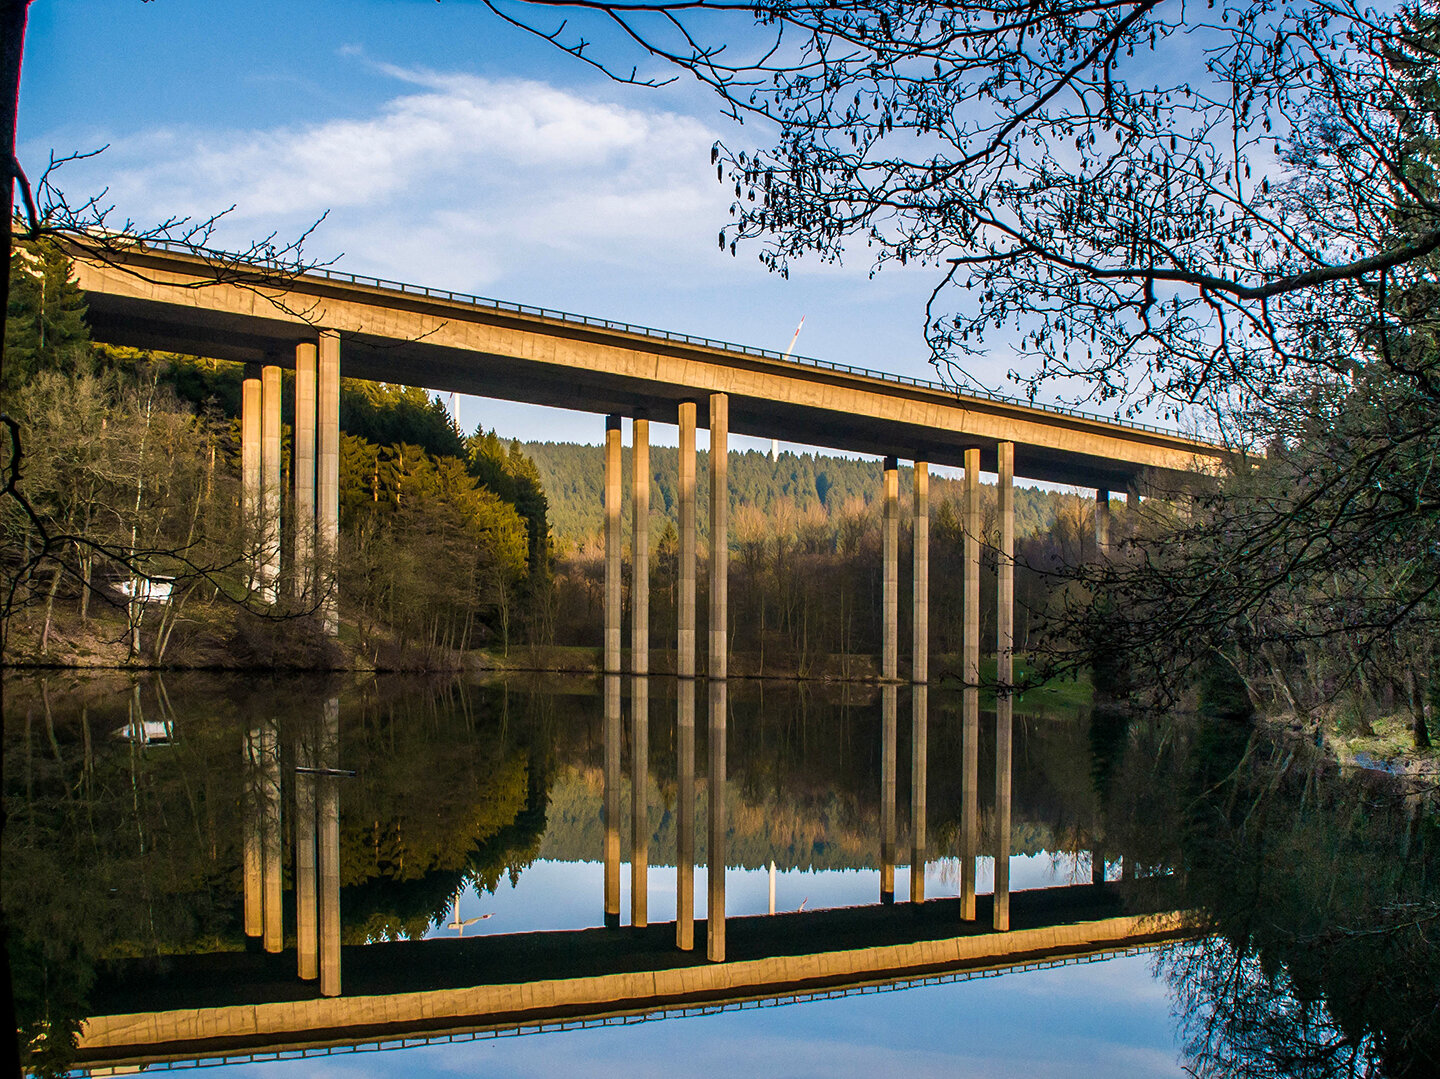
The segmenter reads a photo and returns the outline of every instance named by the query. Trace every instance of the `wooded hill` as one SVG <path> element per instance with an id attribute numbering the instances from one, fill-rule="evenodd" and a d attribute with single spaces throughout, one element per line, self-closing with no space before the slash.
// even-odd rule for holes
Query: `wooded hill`
<path id="1" fill-rule="evenodd" d="M 802 515 L 817 508 L 833 513 L 879 504 L 882 495 L 882 461 L 784 450 L 773 462 L 767 454 L 753 450 L 729 454 L 730 502 L 732 513 L 744 505 L 768 516 L 782 506 Z M 560 552 L 601 534 L 603 523 L 603 446 L 550 442 L 524 442 L 519 449 L 533 461 L 548 499 L 552 535 Z M 1017 537 L 1049 531 L 1063 507 L 1076 501 L 1076 496 L 1030 487 L 1015 487 L 1015 523 Z M 663 534 L 666 520 L 677 521 L 678 450 L 672 447 L 651 447 L 653 535 Z M 709 535 L 708 487 L 709 453 L 700 451 L 697 463 L 697 528 L 702 538 Z M 945 501 L 960 502 L 962 482 L 931 473 L 932 513 Z M 622 509 L 628 526 L 632 455 L 628 447 L 622 453 Z M 912 468 L 903 465 L 900 470 L 901 518 L 910 515 Z"/>

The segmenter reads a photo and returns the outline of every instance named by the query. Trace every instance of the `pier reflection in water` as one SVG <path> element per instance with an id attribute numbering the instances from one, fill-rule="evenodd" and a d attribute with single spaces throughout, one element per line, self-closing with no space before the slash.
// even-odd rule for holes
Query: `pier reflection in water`
<path id="1" fill-rule="evenodd" d="M 80 1023 L 76 1061 L 100 1066 L 169 1063 L 507 1032 L 841 994 L 1114 954 L 1186 933 L 1171 911 L 1192 902 L 1175 890 L 1207 879 L 1191 856 L 1185 880 L 1168 875 L 1180 859 L 1174 784 L 1155 788 L 1150 765 L 1126 765 L 1138 742 L 1111 760 L 1090 753 L 1104 742 L 1083 714 L 1022 714 L 1010 730 L 966 694 L 897 686 L 818 693 L 748 683 L 619 677 L 565 685 L 518 680 L 475 686 L 382 680 L 359 690 L 296 682 L 265 687 L 182 677 L 159 686 L 66 688 L 7 678 L 5 894 L 16 925 L 20 1007 Z M 1157 1074 L 1174 1073 L 1175 1037 L 1146 963 L 1110 962 L 1103 969 L 1127 972 L 1122 997 L 1153 1002 Z M 969 1012 L 959 1013 L 952 996 L 925 989 L 935 1023 L 971 1023 L 1012 990 L 963 989 Z M 1081 1011 L 1105 996 L 1092 975 L 1022 975 Z M 149 695 L 174 701 L 169 739 L 149 742 L 122 732 L 146 729 L 134 710 Z M 786 1028 L 801 1029 L 850 1004 L 787 1009 Z M 41 914 L 68 909 L 92 911 L 83 921 Z M 34 932 L 43 924 L 77 934 L 67 940 Z M 1034 1051 L 1060 1052 L 1059 1030 Z"/>

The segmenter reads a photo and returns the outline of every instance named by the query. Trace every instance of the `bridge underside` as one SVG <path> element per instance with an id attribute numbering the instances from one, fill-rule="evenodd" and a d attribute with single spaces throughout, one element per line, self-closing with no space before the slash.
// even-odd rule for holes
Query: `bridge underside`
<path id="1" fill-rule="evenodd" d="M 1091 421 L 837 372 L 724 353 L 572 323 L 484 311 L 485 338 L 519 343 L 517 348 L 489 351 L 447 342 L 462 319 L 475 321 L 474 307 L 420 302 L 406 295 L 398 302 L 415 309 L 413 323 L 440 327 L 440 332 L 395 333 L 396 312 L 387 308 L 385 333 L 343 328 L 343 375 L 353 378 L 423 386 L 431 389 L 596 413 L 629 415 L 675 424 L 681 401 L 697 402 L 699 424 L 708 426 L 708 394 L 727 392 L 731 432 L 857 453 L 888 455 L 961 467 L 966 449 L 979 447 L 983 469 L 996 471 L 998 442 L 1014 441 L 1017 477 L 1119 491 L 1142 480 L 1160 489 L 1195 483 L 1194 442 Z M 190 289 L 180 301 L 87 288 L 91 333 L 100 342 L 242 362 L 293 367 L 296 345 L 316 339 L 309 304 L 330 304 L 323 296 L 286 297 L 293 308 L 251 309 L 243 313 L 197 302 L 206 290 Z M 936 408 L 983 422 L 936 425 Z M 878 398 L 892 405 L 888 415 L 869 405 Z M 1026 426 L 1044 432 L 1044 438 L 1024 438 Z M 675 377 L 680 370 L 704 376 L 698 381 Z M 775 392 L 780 383 L 798 392 Z"/>

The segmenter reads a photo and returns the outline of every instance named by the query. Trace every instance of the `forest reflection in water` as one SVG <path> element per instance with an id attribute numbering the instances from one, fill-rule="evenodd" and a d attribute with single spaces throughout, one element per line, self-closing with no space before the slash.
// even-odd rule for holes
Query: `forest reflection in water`
<path id="1" fill-rule="evenodd" d="M 327 934 L 348 976 L 367 942 L 429 938 L 426 949 L 457 948 L 453 938 L 673 921 L 689 861 L 696 920 L 714 906 L 734 918 L 776 911 L 951 897 L 992 888 L 996 814 L 993 715 L 982 715 L 969 786 L 959 695 L 932 689 L 916 711 L 912 691 L 731 682 L 723 697 L 724 737 L 715 738 L 708 687 L 698 690 L 689 734 L 676 679 L 650 679 L 640 725 L 629 679 L 618 711 L 597 681 L 523 677 L 480 684 L 381 678 L 363 683 L 211 677 L 21 676 L 6 674 L 4 891 L 19 1022 L 43 1071 L 75 1062 L 74 1032 L 83 1017 L 125 1011 L 150 970 L 160 985 L 195 957 L 256 954 L 268 942 L 286 955 L 285 1000 L 319 995 L 297 960 L 312 929 L 321 968 Z M 1009 887 L 1017 892 L 1110 879 L 1131 909 L 1193 911 L 1196 938 L 1166 947 L 1156 964 L 1177 1012 L 1170 1058 L 1205 1075 L 1437 1075 L 1437 826 L 1425 800 L 1386 776 L 1341 777 L 1301 748 L 1270 743 L 1239 714 L 1139 719 L 1122 710 L 1026 712 L 1023 701 L 1014 725 Z M 727 873 L 706 875 L 709 850 L 722 842 Z M 326 891 L 338 902 L 336 932 L 324 932 Z M 693 940 L 701 954 L 715 942 L 702 923 Z M 303 866 L 312 824 L 316 872 Z M 967 831 L 967 793 L 974 791 L 973 827 Z M 310 931 L 296 912 L 319 910 Z"/>

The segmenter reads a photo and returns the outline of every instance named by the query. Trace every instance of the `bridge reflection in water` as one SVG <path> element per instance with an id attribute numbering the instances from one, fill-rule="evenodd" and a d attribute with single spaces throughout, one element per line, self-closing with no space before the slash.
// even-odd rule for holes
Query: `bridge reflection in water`
<path id="1" fill-rule="evenodd" d="M 408 941 L 340 945 L 340 807 L 346 783 L 337 698 L 328 699 L 309 720 L 280 730 L 273 721 L 252 725 L 243 738 L 246 769 L 243 862 L 245 932 L 263 946 L 250 951 L 169 956 L 158 971 L 151 960 L 118 960 L 108 969 L 110 1014 L 92 1014 L 82 1029 L 78 1064 L 94 1070 L 371 1048 L 678 1015 L 888 988 L 1107 956 L 1187 936 L 1186 920 L 1153 897 L 1141 902 L 1126 882 L 1091 883 L 1008 893 L 1009 740 L 996 730 L 995 895 L 974 895 L 980 838 L 975 790 L 979 738 L 967 706 L 961 746 L 964 776 L 959 898 L 931 899 L 924 894 L 929 693 L 922 685 L 912 691 L 910 901 L 895 905 L 898 694 L 894 685 L 881 688 L 880 891 L 876 905 L 726 918 L 725 909 L 727 682 L 707 683 L 706 918 L 695 918 L 696 680 L 665 680 L 675 686 L 676 922 L 648 924 L 649 750 L 651 679 L 635 675 L 626 699 L 619 675 L 608 675 L 603 690 L 604 928 L 484 935 L 437 943 Z M 291 835 L 295 956 L 285 950 L 283 834 Z M 630 925 L 621 928 L 621 829 L 629 833 L 632 874 Z M 622 821 L 622 745 L 627 698 L 632 766 L 630 821 Z"/>

